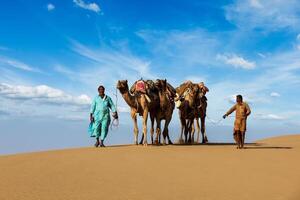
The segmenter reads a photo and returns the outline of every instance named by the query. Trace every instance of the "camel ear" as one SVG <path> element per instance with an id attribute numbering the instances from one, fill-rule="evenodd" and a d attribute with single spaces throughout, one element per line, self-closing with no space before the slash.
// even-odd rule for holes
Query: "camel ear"
<path id="1" fill-rule="evenodd" d="M 125 80 L 126 83 L 128 83 L 128 80 Z"/>
<path id="2" fill-rule="evenodd" d="M 167 79 L 165 79 L 164 81 L 166 84 L 167 80 Z"/>

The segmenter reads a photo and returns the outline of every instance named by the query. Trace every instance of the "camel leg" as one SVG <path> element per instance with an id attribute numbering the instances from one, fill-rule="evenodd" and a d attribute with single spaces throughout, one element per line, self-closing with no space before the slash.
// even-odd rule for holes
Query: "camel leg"
<path id="1" fill-rule="evenodd" d="M 188 143 L 188 132 L 189 134 L 188 122 L 185 122 L 188 120 L 184 120 L 184 125 L 183 123 L 184 130 L 184 134 L 185 138 L 184 141 L 186 143 Z"/>
<path id="2" fill-rule="evenodd" d="M 156 145 L 160 144 L 160 140 L 161 130 L 161 120 L 157 119 L 157 123 L 156 132 L 155 144 L 158 144 Z"/>
<path id="3" fill-rule="evenodd" d="M 143 133 L 141 139 L 139 143 L 140 145 L 143 144 L 144 137 Z"/>
<path id="4" fill-rule="evenodd" d="M 202 143 L 207 143 L 208 141 L 206 133 L 205 122 L 205 116 L 203 117 L 201 117 L 201 127 L 202 139 Z"/>
<path id="5" fill-rule="evenodd" d="M 188 143 L 191 143 L 192 142 L 192 138 L 193 124 L 193 120 L 189 119 L 187 125 L 187 129 L 188 139 Z"/>
<path id="6" fill-rule="evenodd" d="M 199 118 L 194 119 L 196 120 L 197 136 L 196 143 L 199 143 L 200 137 L 200 131 Z"/>
<path id="7" fill-rule="evenodd" d="M 151 138 L 151 142 L 153 146 L 154 143 L 153 139 L 154 133 L 154 115 L 150 113 L 151 126 L 150 130 Z"/>
<path id="8" fill-rule="evenodd" d="M 171 120 L 169 117 L 168 120 L 167 118 L 165 122 L 163 134 L 164 140 L 163 142 L 165 143 L 166 137 L 168 140 L 168 144 L 173 144 L 171 140 L 170 139 L 169 135 L 169 131 L 168 127 Z"/>
<path id="9" fill-rule="evenodd" d="M 181 118 L 180 117 L 181 127 L 181 133 L 179 141 L 180 145 L 181 144 L 185 141 L 183 141 L 183 136 L 185 124 L 185 120 Z"/>
<path id="10" fill-rule="evenodd" d="M 137 146 L 138 144 L 138 132 L 139 132 L 137 123 L 137 119 L 136 112 L 133 110 L 131 110 L 131 116 L 133 120 L 134 124 L 134 142 Z"/>
<path id="11" fill-rule="evenodd" d="M 144 136 L 143 145 L 146 146 L 147 146 L 147 125 L 148 113 L 148 109 L 146 108 L 144 109 L 143 118 L 143 138 Z"/>
<path id="12" fill-rule="evenodd" d="M 195 124 L 193 119 L 191 126 L 190 142 L 193 143 L 194 143 L 194 138 L 195 128 Z"/>

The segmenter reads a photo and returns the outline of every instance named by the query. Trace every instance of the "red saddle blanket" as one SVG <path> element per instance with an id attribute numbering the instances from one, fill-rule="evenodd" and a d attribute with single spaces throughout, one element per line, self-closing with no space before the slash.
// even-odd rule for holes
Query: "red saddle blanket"
<path id="1" fill-rule="evenodd" d="M 146 86 L 144 81 L 142 80 L 136 82 L 136 86 L 135 90 L 138 92 L 141 92 L 146 93 Z"/>

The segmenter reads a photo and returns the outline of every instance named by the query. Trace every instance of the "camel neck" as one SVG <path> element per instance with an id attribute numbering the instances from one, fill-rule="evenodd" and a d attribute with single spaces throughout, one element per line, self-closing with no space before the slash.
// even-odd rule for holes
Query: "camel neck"
<path id="1" fill-rule="evenodd" d="M 130 107 L 135 108 L 136 108 L 136 100 L 134 96 L 129 93 L 129 91 L 125 92 L 127 93 L 122 94 L 123 97 L 125 101 Z"/>

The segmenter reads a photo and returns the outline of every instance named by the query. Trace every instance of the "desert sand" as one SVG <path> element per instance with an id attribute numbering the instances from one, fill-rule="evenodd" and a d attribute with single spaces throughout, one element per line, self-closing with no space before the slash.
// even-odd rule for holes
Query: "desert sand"
<path id="1" fill-rule="evenodd" d="M 146 147 L 130 145 L 96 148 L 91 147 L 85 148 L 0 156 L 0 200 L 63 200 L 128 199 L 203 199 L 258 200 L 300 200 L 300 135 L 291 135 L 262 140 L 247 145 L 245 150 L 237 150 L 233 144 L 184 145 L 160 146 L 150 146 Z"/>

